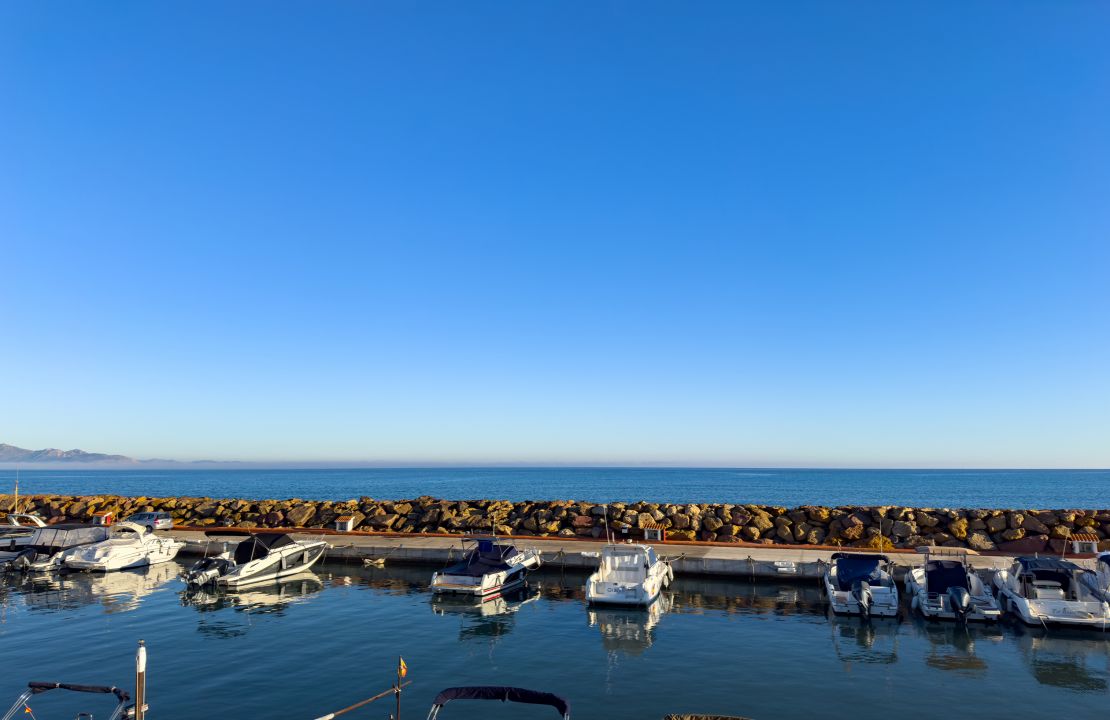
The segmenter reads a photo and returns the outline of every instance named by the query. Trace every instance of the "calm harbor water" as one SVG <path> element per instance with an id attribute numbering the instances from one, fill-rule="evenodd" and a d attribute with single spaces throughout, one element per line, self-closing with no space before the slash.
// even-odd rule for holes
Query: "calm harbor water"
<path id="1" fill-rule="evenodd" d="M 661 604 L 648 611 L 587 609 L 581 594 L 582 576 L 547 570 L 532 576 L 532 587 L 510 602 L 482 605 L 435 600 L 425 589 L 430 570 L 419 568 L 372 569 L 327 563 L 311 574 L 237 595 L 188 596 L 175 576 L 180 566 L 170 563 L 141 572 L 68 576 L 37 581 L 7 579 L 0 589 L 0 693 L 10 703 L 29 679 L 133 686 L 133 650 L 139 637 L 150 647 L 149 686 L 152 720 L 223 717 L 307 720 L 373 694 L 389 685 L 398 654 L 405 656 L 413 683 L 405 695 L 403 717 L 424 717 L 436 691 L 461 683 L 518 685 L 559 693 L 571 700 L 572 717 L 642 720 L 682 711 L 743 714 L 754 718 L 825 717 L 832 697 L 857 719 L 934 716 L 945 708 L 974 717 L 999 717 L 1016 712 L 1032 717 L 1101 715 L 1110 700 L 1110 636 L 1009 626 L 967 629 L 913 619 L 870 623 L 830 617 L 816 585 L 755 584 L 679 578 Z M 556 718 L 549 708 L 458 701 L 445 707 L 442 718 Z M 69 697 L 46 694 L 31 703 L 37 718 L 74 717 L 70 709 L 89 709 L 106 718 L 110 704 L 101 698 L 77 708 Z M 393 704 L 382 702 L 349 715 L 358 718 L 387 718 Z"/>
<path id="2" fill-rule="evenodd" d="M 96 470 L 74 469 L 21 471 L 20 476 L 24 493 L 154 495 L 266 498 L 347 499 L 366 495 L 378 499 L 405 499 L 428 495 L 451 499 L 572 499 L 599 502 L 619 501 L 764 503 L 794 506 L 805 504 L 858 505 L 893 504 L 934 507 L 1110 508 L 1110 470 L 874 470 L 650 468 L 384 468 L 331 470 L 253 469 Z M 0 486 L 7 491 L 15 477 L 15 470 L 0 471 Z"/>

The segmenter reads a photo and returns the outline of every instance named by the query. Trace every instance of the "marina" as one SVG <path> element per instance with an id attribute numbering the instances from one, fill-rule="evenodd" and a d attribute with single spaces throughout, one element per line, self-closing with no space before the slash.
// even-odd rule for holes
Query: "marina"
<path id="1" fill-rule="evenodd" d="M 104 685 L 131 677 L 136 639 L 145 638 L 150 654 L 148 692 L 151 718 L 191 718 L 212 714 L 309 720 L 330 707 L 344 707 L 389 685 L 397 656 L 403 656 L 409 667 L 404 716 L 424 715 L 443 688 L 493 685 L 532 688 L 567 698 L 574 717 L 659 718 L 668 713 L 697 712 L 770 719 L 821 713 L 828 693 L 866 695 L 872 700 L 852 711 L 862 719 L 886 717 L 891 706 L 929 681 L 932 701 L 973 708 L 1016 702 L 1035 716 L 1065 705 L 1075 712 L 1099 712 L 1110 696 L 1110 634 L 1036 628 L 1008 620 L 989 625 L 930 622 L 908 613 L 900 620 L 835 616 L 816 580 L 776 582 L 679 575 L 654 604 L 645 609 L 587 605 L 585 572 L 548 565 L 530 574 L 523 593 L 486 603 L 433 594 L 429 587 L 431 565 L 388 565 L 370 569 L 351 559 L 326 559 L 304 574 L 234 592 L 216 588 L 193 594 L 179 578 L 187 557 L 148 568 L 107 574 L 8 575 L 0 585 L 0 644 L 9 660 L 18 649 L 20 675 L 6 678 L 2 691 L 15 698 L 30 678 Z M 544 718 L 526 706 L 499 703 L 461 704 L 446 707 L 441 717 Z M 61 700 L 46 693 L 36 700 L 38 717 L 60 717 Z M 350 715 L 385 718 L 394 708 L 390 698 Z"/>

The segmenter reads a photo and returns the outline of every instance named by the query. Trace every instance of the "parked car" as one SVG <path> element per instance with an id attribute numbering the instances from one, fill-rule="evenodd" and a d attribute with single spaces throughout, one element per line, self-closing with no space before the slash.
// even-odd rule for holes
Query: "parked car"
<path id="1" fill-rule="evenodd" d="M 168 529 L 172 529 L 173 525 L 173 521 L 170 513 L 162 511 L 155 512 L 145 512 L 135 514 L 125 519 L 125 522 L 131 522 L 146 527 L 149 531 Z"/>

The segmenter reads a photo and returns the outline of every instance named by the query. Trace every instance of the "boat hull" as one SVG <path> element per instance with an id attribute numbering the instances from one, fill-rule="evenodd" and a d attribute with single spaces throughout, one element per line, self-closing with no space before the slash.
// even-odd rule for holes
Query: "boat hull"
<path id="1" fill-rule="evenodd" d="M 284 546 L 280 551 L 235 567 L 231 572 L 216 579 L 216 584 L 232 589 L 244 587 L 265 582 L 272 581 L 304 572 L 322 558 L 328 546 L 326 542 L 316 541 Z"/>

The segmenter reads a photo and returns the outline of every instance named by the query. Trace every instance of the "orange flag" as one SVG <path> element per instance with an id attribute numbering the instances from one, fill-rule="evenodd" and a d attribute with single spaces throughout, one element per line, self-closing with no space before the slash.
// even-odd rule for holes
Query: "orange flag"
<path id="1" fill-rule="evenodd" d="M 397 672 L 399 677 L 403 678 L 407 676 L 407 665 L 404 660 L 403 657 L 399 657 L 399 663 Z"/>

